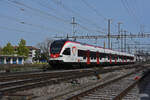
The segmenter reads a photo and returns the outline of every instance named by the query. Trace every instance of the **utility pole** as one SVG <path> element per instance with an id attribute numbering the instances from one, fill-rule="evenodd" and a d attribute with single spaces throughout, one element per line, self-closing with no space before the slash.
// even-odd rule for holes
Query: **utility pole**
<path id="1" fill-rule="evenodd" d="M 106 48 L 105 45 L 105 40 L 104 43 L 104 50 Z"/>
<path id="2" fill-rule="evenodd" d="M 71 22 L 72 26 L 72 31 L 74 38 L 75 36 L 75 26 L 77 23 L 75 21 L 75 17 L 72 17 L 72 24 Z M 73 39 L 76 40 L 76 38 Z"/>
<path id="3" fill-rule="evenodd" d="M 144 25 L 140 25 L 140 33 L 143 34 L 144 32 L 145 25 L 144 27 Z"/>
<path id="4" fill-rule="evenodd" d="M 121 42 L 121 52 L 123 52 L 123 30 L 121 28 L 121 38 L 120 36 Z"/>
<path id="5" fill-rule="evenodd" d="M 123 23 L 119 22 L 118 23 L 118 39 L 117 37 L 118 41 L 118 50 L 122 51 L 120 49 L 120 41 L 119 43 L 120 35 L 120 25 Z"/>
<path id="6" fill-rule="evenodd" d="M 124 30 L 124 52 L 126 52 L 126 32 L 128 31 Z"/>
<path id="7" fill-rule="evenodd" d="M 131 53 L 130 50 L 129 44 L 128 46 L 128 53 Z"/>
<path id="8" fill-rule="evenodd" d="M 111 43 L 110 38 L 110 27 L 111 21 L 112 20 L 108 19 L 108 47 L 110 50 L 110 41 Z"/>
<path id="9" fill-rule="evenodd" d="M 113 49 L 113 45 L 111 41 L 111 49 Z"/>

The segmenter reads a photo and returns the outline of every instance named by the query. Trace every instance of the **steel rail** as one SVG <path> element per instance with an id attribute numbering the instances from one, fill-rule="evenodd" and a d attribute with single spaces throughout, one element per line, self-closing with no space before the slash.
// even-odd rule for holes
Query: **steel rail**
<path id="1" fill-rule="evenodd" d="M 97 70 L 98 69 L 94 70 L 94 69 L 89 70 L 83 69 L 79 69 L 77 70 L 71 71 L 73 70 L 69 71 L 66 71 L 66 70 L 62 72 L 61 71 L 59 72 L 42 72 L 40 73 L 41 72 L 37 73 L 30 73 L 16 74 L 11 74 L 3 76 L 0 76 L 0 82 L 4 82 L 11 81 L 16 80 L 14 81 L 18 80 L 27 79 L 40 77 L 50 75 L 51 76 L 55 75 L 54 74 L 55 73 L 56 76 L 57 75 L 67 73 L 72 73 L 81 71 L 84 72 L 93 72 Z M 110 72 L 112 69 L 112 71 L 115 70 L 119 70 L 123 68 L 125 68 L 126 69 L 135 67 L 135 65 L 128 65 L 124 66 L 122 68 L 122 66 L 118 68 L 112 68 L 99 70 L 100 73 Z"/>
<path id="2" fill-rule="evenodd" d="M 120 100 L 128 94 L 140 81 L 144 79 L 144 77 L 145 77 L 150 74 L 150 71 L 144 75 L 139 79 L 137 80 L 129 86 L 122 91 L 121 93 L 116 96 L 113 100 Z"/>
<path id="3" fill-rule="evenodd" d="M 97 90 L 98 89 L 100 89 L 109 85 L 115 82 L 127 77 L 140 71 L 141 69 L 142 68 L 138 69 L 135 71 L 127 74 L 119 77 L 119 78 L 114 79 L 102 84 L 95 87 L 82 92 L 74 95 L 70 97 L 63 99 L 66 100 L 81 100 L 79 98 L 87 95 L 88 94 L 89 94 Z M 51 99 L 49 100 L 57 100 L 57 96 L 55 99 L 55 97 Z M 58 98 L 60 98 L 59 96 Z"/>
<path id="4" fill-rule="evenodd" d="M 67 76 L 62 78 L 55 79 L 43 80 L 42 78 L 42 81 L 32 82 L 34 83 L 31 82 L 30 84 L 22 85 L 22 84 L 18 86 L 19 85 L 11 86 L 13 87 L 4 88 L 0 89 L 0 93 L 4 95 L 9 95 L 7 94 L 13 93 L 19 91 L 21 91 L 31 89 L 44 86 L 55 84 L 57 84 L 61 82 L 66 81 L 77 78 L 79 78 L 91 75 L 94 73 L 88 73 L 84 74 L 86 73 L 82 73 L 80 74 L 76 74 L 71 76 Z"/>

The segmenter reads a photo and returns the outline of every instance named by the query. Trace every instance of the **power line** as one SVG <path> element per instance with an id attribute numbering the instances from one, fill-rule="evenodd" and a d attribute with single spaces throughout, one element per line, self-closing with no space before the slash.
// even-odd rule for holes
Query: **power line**
<path id="1" fill-rule="evenodd" d="M 125 0 L 128 7 L 136 20 L 140 25 L 141 23 L 139 19 L 137 14 L 136 16 L 136 12 L 134 8 L 129 6 L 129 4 L 127 0 Z M 133 9 L 132 10 L 132 8 L 133 8 Z"/>
<path id="2" fill-rule="evenodd" d="M 20 24 L 29 25 L 30 26 L 37 27 L 44 30 L 52 31 L 59 32 L 57 31 L 62 32 L 60 31 L 57 29 L 57 30 L 53 28 L 50 28 L 49 26 L 49 28 L 42 25 L 34 24 L 25 22 L 20 20 L 16 18 L 11 17 L 4 15 L 0 15 L 1 17 L 6 18 L 9 20 L 15 21 L 19 23 Z"/>
<path id="3" fill-rule="evenodd" d="M 80 0 L 83 2 L 84 2 L 85 5 L 96 13 L 98 16 L 103 17 L 103 18 L 105 21 L 109 20 L 100 13 L 90 4 L 85 0 Z"/>
<path id="4" fill-rule="evenodd" d="M 69 25 L 69 20 L 64 19 L 56 16 L 52 14 L 48 13 L 36 8 L 34 8 L 23 3 L 17 1 L 13 1 L 9 0 L 7 1 L 10 2 L 14 4 L 16 5 L 14 6 L 22 6 L 31 10 L 32 11 L 33 11 L 41 15 L 42 13 L 42 15 L 46 15 L 49 19 L 52 18 L 60 22 L 62 22 Z M 64 26 L 63 25 L 63 27 L 64 27 Z M 68 27 L 67 26 L 67 28 L 68 28 Z"/>
<path id="5" fill-rule="evenodd" d="M 3 26 L 0 26 L 0 29 L 4 30 L 2 29 L 9 31 L 7 30 L 13 31 L 26 33 L 33 33 L 34 34 L 38 32 L 33 32 L 20 30 L 12 28 L 8 28 Z"/>
<path id="6" fill-rule="evenodd" d="M 62 2 L 55 0 L 50 0 L 57 5 L 59 5 L 65 10 L 73 13 L 82 19 L 84 19 L 79 21 L 83 22 L 81 21 L 85 20 L 86 22 L 90 23 L 90 24 L 95 26 L 96 27 L 100 29 L 104 29 L 103 28 L 99 26 L 95 23 L 88 19 L 82 16 L 77 12 L 71 9 L 67 6 L 62 3 Z"/>
<path id="7" fill-rule="evenodd" d="M 20 5 L 32 10 L 40 13 L 46 15 L 50 17 L 57 18 L 55 19 L 65 22 L 63 23 L 68 23 L 68 21 L 62 18 L 60 18 L 51 14 L 47 13 L 35 8 L 33 8 L 24 4 L 20 2 L 8 0 L 9 1 L 18 5 Z"/>
<path id="8" fill-rule="evenodd" d="M 43 12 L 42 10 L 35 8 L 29 6 L 23 3 L 16 1 L 8 0 L 8 1 L 13 3 L 27 8 L 40 13 L 48 16 L 57 20 L 62 21 L 69 24 L 69 20 L 65 20 L 61 18 L 46 12 Z"/>
<path id="9" fill-rule="evenodd" d="M 94 32 L 106 34 L 106 32 L 101 31 L 97 30 L 93 30 L 86 27 L 78 23 L 77 25 L 81 27 L 83 29 L 88 31 L 89 32 Z"/>
<path id="10" fill-rule="evenodd" d="M 64 16 L 64 15 L 62 12 L 57 10 L 56 8 L 51 7 L 51 5 L 49 3 L 48 6 L 44 5 L 42 0 L 42 3 L 38 1 L 35 2 L 42 7 L 50 9 L 50 10 L 55 12 L 55 14 L 59 14 L 64 17 L 65 17 L 67 16 Z M 71 16 L 69 16 L 66 14 L 64 14 L 66 15 L 69 17 Z"/>
<path id="11" fill-rule="evenodd" d="M 129 15 L 130 17 L 131 15 L 131 17 L 136 23 L 140 25 L 140 22 L 132 10 L 133 9 L 130 9 L 129 5 L 127 0 L 121 0 L 122 3 L 124 7 L 127 11 Z"/>
<path id="12" fill-rule="evenodd" d="M 133 10 L 137 18 L 140 20 L 141 23 L 141 20 L 140 19 L 142 19 L 140 18 L 141 17 L 141 14 L 137 2 L 136 2 L 137 0 L 133 0 L 134 2 L 133 2 L 134 4 L 133 4 L 130 7 L 133 8 Z M 131 1 L 130 1 L 131 2 Z M 130 4 L 131 4 L 131 3 Z"/>
<path id="13" fill-rule="evenodd" d="M 99 30 L 92 30 L 88 28 L 87 27 L 80 24 L 79 23 L 83 21 L 78 19 L 80 22 L 77 23 L 78 26 L 83 29 L 87 31 L 89 31 L 89 30 L 93 32 L 106 33 Z M 42 7 L 49 8 L 52 10 L 53 10 L 58 13 L 58 11 L 55 9 L 51 7 L 47 7 L 38 2 L 38 5 L 39 3 Z M 62 12 L 59 12 L 59 14 L 61 13 L 62 15 Z M 69 8 L 68 10 L 70 10 Z M 66 6 L 65 7 L 66 9 Z M 72 11 L 72 10 L 71 9 L 71 11 Z M 64 17 L 64 16 L 63 15 L 63 17 Z M 69 15 L 69 17 L 70 17 L 70 16 Z"/>
<path id="14" fill-rule="evenodd" d="M 88 4 L 87 0 L 81 0 L 88 8 L 95 12 L 98 16 L 103 18 L 105 20 L 103 21 L 108 21 L 108 18 L 107 18 L 102 14 L 94 7 L 89 3 Z M 114 26 L 115 28 L 115 25 L 111 25 Z M 111 24 L 113 24 L 112 22 Z"/>

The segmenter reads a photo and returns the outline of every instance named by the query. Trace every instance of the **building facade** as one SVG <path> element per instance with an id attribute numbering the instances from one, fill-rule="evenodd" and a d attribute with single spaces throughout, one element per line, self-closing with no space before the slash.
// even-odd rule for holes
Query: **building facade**
<path id="1" fill-rule="evenodd" d="M 27 47 L 29 50 L 29 54 L 27 60 L 24 62 L 29 63 L 34 63 L 34 59 L 33 58 L 35 57 L 37 49 L 38 50 L 40 50 L 32 46 L 27 46 Z"/>
<path id="2" fill-rule="evenodd" d="M 34 59 L 33 58 L 35 57 L 37 49 L 38 50 L 40 50 L 35 47 L 31 46 L 26 46 L 29 50 L 29 54 L 26 60 L 25 59 L 25 63 L 34 63 Z M 17 52 L 17 46 L 14 47 L 15 52 Z"/>
<path id="3" fill-rule="evenodd" d="M 10 55 L 0 55 L 0 64 L 24 64 L 25 58 L 24 56 Z"/>

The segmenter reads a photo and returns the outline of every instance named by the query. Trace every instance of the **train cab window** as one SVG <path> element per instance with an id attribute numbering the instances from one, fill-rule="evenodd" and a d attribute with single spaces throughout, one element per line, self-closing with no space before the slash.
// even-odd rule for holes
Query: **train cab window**
<path id="1" fill-rule="evenodd" d="M 56 54 L 60 53 L 61 50 L 66 41 L 67 40 L 57 40 L 53 42 L 50 47 L 50 53 L 52 54 Z"/>
<path id="2" fill-rule="evenodd" d="M 86 56 L 84 56 L 83 59 L 86 59 Z"/>
<path id="3" fill-rule="evenodd" d="M 66 48 L 63 53 L 65 55 L 70 55 L 70 48 Z"/>

